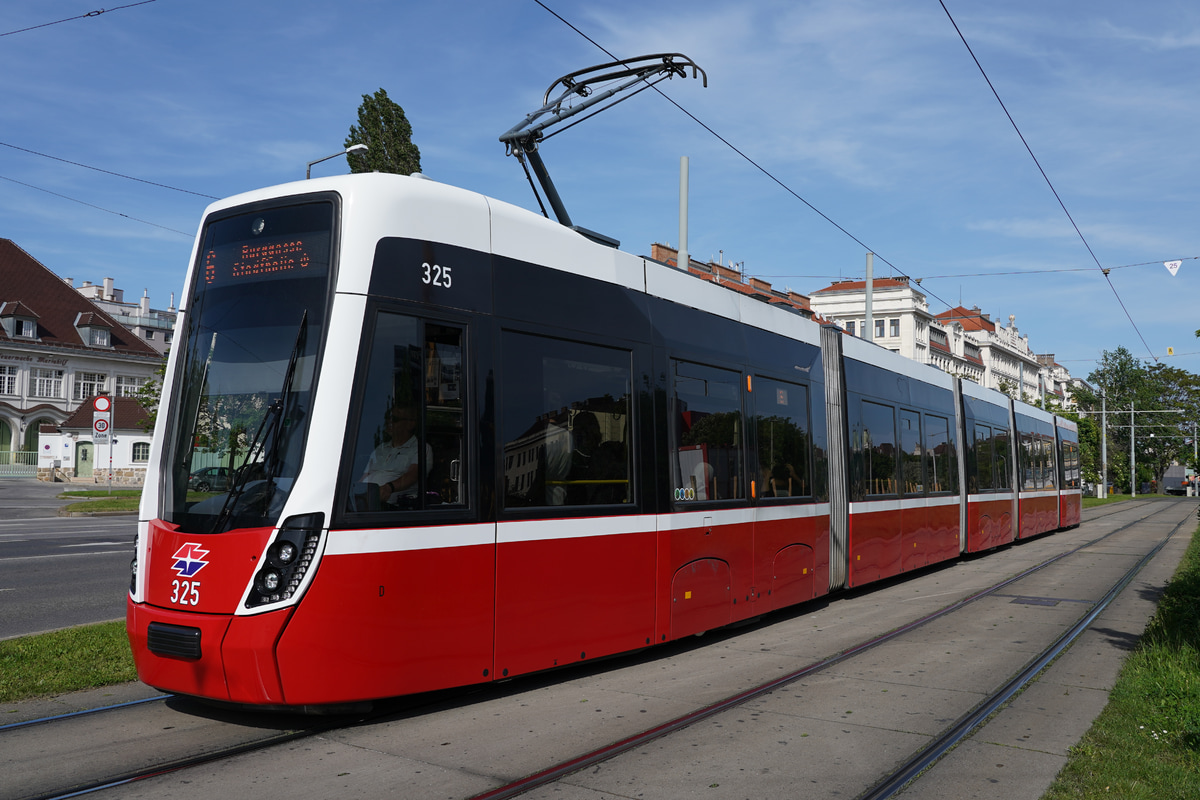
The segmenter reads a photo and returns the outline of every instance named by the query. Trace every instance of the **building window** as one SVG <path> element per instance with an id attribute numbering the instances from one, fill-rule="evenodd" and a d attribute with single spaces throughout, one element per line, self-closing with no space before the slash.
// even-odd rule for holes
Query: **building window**
<path id="1" fill-rule="evenodd" d="M 80 401 L 95 396 L 106 389 L 107 377 L 105 373 L 78 372 L 75 376 L 73 395 L 73 400 Z"/>
<path id="2" fill-rule="evenodd" d="M 132 462 L 148 462 L 150 454 L 150 444 L 146 442 L 134 442 L 132 449 Z"/>
<path id="3" fill-rule="evenodd" d="M 155 330 L 147 330 L 145 333 L 146 340 L 155 340 Z"/>
<path id="4" fill-rule="evenodd" d="M 874 324 L 875 334 L 874 332 L 875 339 L 882 339 L 884 336 L 884 319 L 875 319 Z"/>
<path id="5" fill-rule="evenodd" d="M 98 346 L 105 347 L 109 346 L 110 339 L 108 330 L 103 328 L 96 328 L 94 327 L 89 329 L 89 344 L 93 346 Z"/>
<path id="6" fill-rule="evenodd" d="M 131 376 L 121 376 L 117 375 L 115 379 L 115 396 L 120 397 L 136 397 L 139 387 L 146 381 L 143 378 Z"/>
<path id="7" fill-rule="evenodd" d="M 900 335 L 900 319 L 889 319 L 889 335 L 893 338 L 898 338 Z"/>
<path id="8" fill-rule="evenodd" d="M 35 339 L 37 326 L 35 320 L 21 319 L 16 320 L 16 337 Z"/>
<path id="9" fill-rule="evenodd" d="M 10 366 L 0 366 L 0 394 L 13 395 L 17 394 L 17 368 Z"/>
<path id="10" fill-rule="evenodd" d="M 855 321 L 848 321 L 846 324 L 846 329 L 847 333 L 851 336 L 855 336 Z"/>
<path id="11" fill-rule="evenodd" d="M 34 368 L 30 372 L 30 396 L 34 397 L 60 399 L 63 394 L 63 370 L 58 370 Z"/>

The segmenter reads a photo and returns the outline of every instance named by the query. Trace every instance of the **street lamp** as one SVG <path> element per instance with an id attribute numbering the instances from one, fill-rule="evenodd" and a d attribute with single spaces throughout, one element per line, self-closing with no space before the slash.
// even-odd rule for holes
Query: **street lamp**
<path id="1" fill-rule="evenodd" d="M 368 146 L 360 143 L 351 146 L 342 151 L 307 163 L 306 180 L 311 178 L 311 167 L 316 164 L 320 163 L 324 161 L 353 153 L 362 153 L 368 151 Z"/>

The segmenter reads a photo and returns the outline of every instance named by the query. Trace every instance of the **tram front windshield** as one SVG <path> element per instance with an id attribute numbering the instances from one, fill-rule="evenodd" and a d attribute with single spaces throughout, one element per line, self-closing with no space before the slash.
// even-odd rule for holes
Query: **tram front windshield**
<path id="1" fill-rule="evenodd" d="M 172 415 L 164 460 L 164 519 L 191 533 L 218 533 L 232 528 L 274 526 L 300 467 L 328 301 L 334 210 L 329 201 L 251 211 L 210 222 L 204 230 L 184 340 L 172 404 L 163 411 Z"/>

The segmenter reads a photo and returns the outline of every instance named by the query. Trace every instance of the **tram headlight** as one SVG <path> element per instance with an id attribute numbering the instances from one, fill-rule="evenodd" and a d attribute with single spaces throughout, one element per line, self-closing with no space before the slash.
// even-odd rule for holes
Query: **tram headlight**
<path id="1" fill-rule="evenodd" d="M 277 591 L 281 582 L 281 577 L 278 571 L 271 569 L 265 569 L 258 574 L 256 582 L 260 594 L 269 595 Z"/>
<path id="2" fill-rule="evenodd" d="M 299 588 L 315 559 L 324 523 L 324 514 L 317 513 L 288 517 L 280 526 L 276 539 L 267 550 L 265 562 L 255 577 L 251 591 L 245 602 L 246 607 L 252 608 L 291 599 L 298 592 Z"/>

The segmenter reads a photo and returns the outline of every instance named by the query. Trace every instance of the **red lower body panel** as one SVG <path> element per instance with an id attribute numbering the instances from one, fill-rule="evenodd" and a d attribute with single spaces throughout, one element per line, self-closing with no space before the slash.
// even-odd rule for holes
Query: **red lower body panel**
<path id="1" fill-rule="evenodd" d="M 291 611 L 285 610 L 253 617 L 237 617 L 160 609 L 130 601 L 127 605 L 127 626 L 139 679 L 150 686 L 175 693 L 246 704 L 281 704 L 285 702 L 275 664 L 273 645 Z M 200 630 L 200 657 L 196 659 L 161 655 L 149 651 L 147 644 L 147 632 L 151 622 Z"/>
<path id="2" fill-rule="evenodd" d="M 1024 538 L 1054 530 L 1059 527 L 1059 506 L 1057 493 L 1040 493 L 1034 496 L 1024 495 L 1019 495 L 1019 512 L 1020 520 L 1019 525 L 1018 538 Z"/>
<path id="3" fill-rule="evenodd" d="M 1077 490 L 1064 492 L 1061 497 L 1059 527 L 1064 528 L 1077 526 L 1081 523 L 1082 501 L 1082 494 Z"/>
<path id="4" fill-rule="evenodd" d="M 916 500 L 851 503 L 849 586 L 857 586 L 956 557 L 959 553 L 959 507 L 957 503 L 939 502 L 941 498 L 921 499 Z"/>
<path id="5" fill-rule="evenodd" d="M 1011 543 L 1015 539 L 1012 514 L 1012 498 L 1008 494 L 994 500 L 987 495 L 975 495 L 968 500 L 967 521 L 967 552 L 980 552 Z"/>

